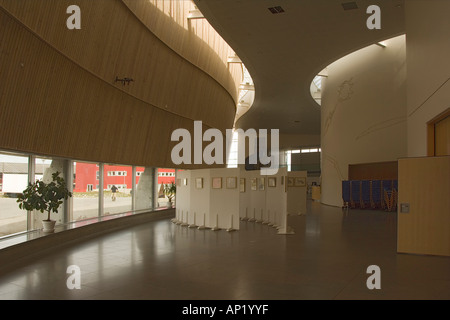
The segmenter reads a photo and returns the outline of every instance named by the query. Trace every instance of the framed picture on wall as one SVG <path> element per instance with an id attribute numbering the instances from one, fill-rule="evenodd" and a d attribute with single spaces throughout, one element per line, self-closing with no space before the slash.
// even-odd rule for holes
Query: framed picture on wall
<path id="1" fill-rule="evenodd" d="M 293 187 L 294 185 L 294 177 L 287 177 L 287 186 L 289 187 Z"/>
<path id="2" fill-rule="evenodd" d="M 260 178 L 259 181 L 259 190 L 265 190 L 265 178 Z"/>
<path id="3" fill-rule="evenodd" d="M 268 187 L 276 187 L 276 177 L 269 177 L 268 180 Z"/>
<path id="4" fill-rule="evenodd" d="M 186 178 L 184 179 L 183 180 L 183 185 L 187 186 L 188 182 L 188 179 Z"/>
<path id="5" fill-rule="evenodd" d="M 181 186 L 181 179 L 176 179 L 176 186 Z"/>
<path id="6" fill-rule="evenodd" d="M 252 178 L 251 181 L 251 190 L 256 191 L 257 189 L 257 178 Z"/>
<path id="7" fill-rule="evenodd" d="M 221 189 L 222 187 L 222 178 L 220 177 L 216 177 L 212 178 L 212 188 L 215 189 Z"/>
<path id="8" fill-rule="evenodd" d="M 240 178 L 240 182 L 239 189 L 240 192 L 244 192 L 246 191 L 245 188 L 246 187 L 245 184 L 245 178 Z"/>
<path id="9" fill-rule="evenodd" d="M 195 181 L 197 182 L 195 184 L 196 188 L 197 189 L 203 189 L 203 178 L 199 177 L 197 177 Z"/>
<path id="10" fill-rule="evenodd" d="M 226 182 L 226 188 L 229 189 L 233 189 L 237 188 L 237 178 L 235 177 L 227 177 Z"/>
<path id="11" fill-rule="evenodd" d="M 304 177 L 295 177 L 295 179 L 294 183 L 296 187 L 302 187 L 306 186 L 306 178 Z"/>

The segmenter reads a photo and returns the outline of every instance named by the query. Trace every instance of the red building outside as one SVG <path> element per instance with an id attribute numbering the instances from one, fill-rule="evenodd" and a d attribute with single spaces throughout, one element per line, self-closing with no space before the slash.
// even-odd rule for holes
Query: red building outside
<path id="1" fill-rule="evenodd" d="M 87 192 L 99 189 L 99 165 L 90 163 L 77 162 L 75 166 L 74 188 L 73 192 Z M 131 190 L 132 186 L 132 166 L 108 165 L 104 165 L 104 177 L 103 190 L 110 190 L 113 184 L 120 190 Z M 158 168 L 158 185 L 170 183 L 175 181 L 175 169 L 166 169 Z M 145 167 L 136 167 L 136 184 L 138 184 L 140 175 L 144 172 Z"/>

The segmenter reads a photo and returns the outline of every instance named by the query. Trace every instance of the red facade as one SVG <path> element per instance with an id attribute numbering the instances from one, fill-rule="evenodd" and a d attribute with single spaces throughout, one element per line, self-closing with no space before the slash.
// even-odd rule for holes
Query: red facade
<path id="1" fill-rule="evenodd" d="M 85 192 L 99 189 L 99 166 L 95 164 L 89 163 L 77 162 L 76 164 L 74 182 L 74 192 Z M 104 165 L 104 179 L 103 190 L 109 190 L 113 184 L 120 189 L 132 189 L 132 166 L 108 165 Z M 166 184 L 175 181 L 175 169 L 158 169 L 158 185 L 163 183 Z M 144 167 L 136 167 L 136 185 L 139 181 L 140 174 L 144 172 Z"/>

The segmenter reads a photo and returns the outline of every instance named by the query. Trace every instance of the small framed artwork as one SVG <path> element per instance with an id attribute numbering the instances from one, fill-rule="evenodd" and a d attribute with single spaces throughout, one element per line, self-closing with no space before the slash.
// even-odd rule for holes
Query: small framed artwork
<path id="1" fill-rule="evenodd" d="M 294 177 L 287 177 L 287 186 L 289 187 L 293 187 L 294 185 Z"/>
<path id="2" fill-rule="evenodd" d="M 276 187 L 276 177 L 269 177 L 268 180 L 268 187 Z"/>
<path id="3" fill-rule="evenodd" d="M 294 183 L 296 187 L 304 187 L 306 184 L 306 178 L 304 177 L 296 177 Z"/>
<path id="4" fill-rule="evenodd" d="M 242 193 L 246 191 L 245 184 L 245 178 L 240 178 L 239 192 L 240 191 Z"/>
<path id="5" fill-rule="evenodd" d="M 265 190 L 265 178 L 260 178 L 259 181 L 259 190 Z"/>
<path id="6" fill-rule="evenodd" d="M 181 186 L 181 179 L 176 179 L 176 186 Z"/>
<path id="7" fill-rule="evenodd" d="M 183 185 L 187 186 L 188 182 L 188 179 L 186 178 L 184 179 L 183 180 Z"/>
<path id="8" fill-rule="evenodd" d="M 195 181 L 197 182 L 195 184 L 196 188 L 197 189 L 203 189 L 203 178 L 199 177 L 197 177 Z"/>
<path id="9" fill-rule="evenodd" d="M 251 190 L 256 191 L 257 189 L 257 178 L 252 178 L 251 181 Z"/>
<path id="10" fill-rule="evenodd" d="M 235 177 L 227 177 L 226 182 L 226 188 L 229 189 L 233 189 L 237 188 L 237 178 Z"/>
<path id="11" fill-rule="evenodd" d="M 222 187 L 222 178 L 220 177 L 216 177 L 212 178 L 212 188 L 215 189 L 221 189 Z"/>

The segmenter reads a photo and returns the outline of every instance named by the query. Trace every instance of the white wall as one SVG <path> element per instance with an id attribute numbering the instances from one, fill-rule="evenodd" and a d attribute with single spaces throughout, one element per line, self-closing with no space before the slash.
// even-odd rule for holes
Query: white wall
<path id="1" fill-rule="evenodd" d="M 258 169 L 253 171 L 248 171 L 247 174 L 250 179 L 247 179 L 249 187 L 250 206 L 249 207 L 249 217 L 257 220 L 258 221 L 262 220 L 266 210 L 266 196 L 267 180 L 264 184 L 266 189 L 261 190 L 260 185 L 261 181 L 260 180 L 261 178 L 268 179 L 265 177 L 261 177 Z M 256 179 L 257 182 L 256 185 L 257 190 L 252 190 L 252 179 Z"/>
<path id="2" fill-rule="evenodd" d="M 418 157 L 427 155 L 427 138 L 426 123 L 445 110 L 450 107 L 450 20 L 449 16 L 450 10 L 450 0 L 410 0 L 405 2 L 407 40 L 406 41 L 408 77 L 407 86 L 407 113 L 408 157 Z"/>
<path id="3" fill-rule="evenodd" d="M 191 225 L 204 226 L 208 228 L 212 228 L 216 227 L 226 229 L 230 228 L 239 229 L 239 190 L 238 186 L 240 169 L 206 169 L 177 171 L 176 219 L 183 222 L 187 225 Z M 236 178 L 237 183 L 235 189 L 227 188 L 226 179 L 229 177 Z M 212 178 L 222 178 L 222 184 L 220 189 L 212 189 Z M 198 178 L 202 179 L 202 187 L 200 188 L 197 182 Z"/>
<path id="4" fill-rule="evenodd" d="M 288 174 L 286 168 L 280 168 L 277 174 L 273 176 L 266 176 L 266 195 L 265 199 L 266 203 L 266 210 L 265 221 L 269 221 L 280 227 L 286 227 L 287 223 L 287 207 L 288 203 L 287 190 L 285 187 L 286 181 L 286 177 Z M 275 178 L 276 184 L 275 188 L 268 185 L 268 179 L 272 177 Z"/>
<path id="5" fill-rule="evenodd" d="M 246 171 L 242 168 L 240 177 L 245 179 L 245 192 L 240 192 L 240 218 L 256 219 L 256 212 L 257 208 L 254 206 L 258 206 L 258 203 L 263 203 L 265 209 L 265 199 L 259 191 L 252 190 L 252 179 L 259 177 L 259 172 L 255 171 Z"/>
<path id="6" fill-rule="evenodd" d="M 282 226 L 285 222 L 287 199 L 287 194 L 285 190 L 285 179 L 287 175 L 286 168 L 280 168 L 276 175 L 264 176 L 266 175 L 260 175 L 260 170 L 249 171 L 241 170 L 241 177 L 246 178 L 246 188 L 245 193 L 240 193 L 240 214 L 241 218 L 247 218 L 260 222 L 275 224 L 277 226 Z M 252 179 L 257 179 L 257 190 L 252 190 Z M 275 178 L 275 186 L 273 187 L 269 186 L 269 178 Z M 264 179 L 264 188 L 261 190 L 261 179 Z"/>
<path id="7" fill-rule="evenodd" d="M 203 169 L 199 170 L 191 170 L 191 179 L 189 191 L 191 192 L 190 197 L 191 198 L 190 205 L 190 214 L 188 215 L 190 224 L 194 224 L 198 226 L 203 226 L 210 225 L 210 203 L 211 175 L 209 169 Z M 200 189 L 200 185 L 201 184 L 197 185 L 197 179 L 202 179 L 202 186 Z"/>
<path id="8" fill-rule="evenodd" d="M 224 169 L 210 169 L 211 180 L 216 177 L 222 178 L 222 188 L 218 189 L 210 188 L 210 200 L 209 227 L 217 227 L 225 229 L 231 228 L 235 229 L 239 229 L 239 188 L 240 168 L 226 168 Z M 236 188 L 229 188 L 227 184 L 227 178 L 236 179 Z"/>
<path id="9" fill-rule="evenodd" d="M 239 230 L 240 219 L 246 218 L 255 218 L 256 222 L 265 223 L 280 227 L 281 233 L 287 231 L 287 206 L 288 202 L 287 191 L 285 187 L 287 174 L 286 168 L 281 168 L 275 176 L 262 176 L 259 170 L 247 171 L 240 168 L 227 168 L 225 169 L 209 169 L 178 171 L 177 176 L 178 181 L 176 203 L 176 220 L 181 221 L 188 225 L 204 226 L 208 228 L 231 229 Z M 301 199 L 306 199 L 306 187 L 304 188 L 296 188 L 296 194 L 291 199 L 297 202 Z M 222 178 L 222 187 L 218 189 L 212 188 L 212 178 Z M 227 178 L 236 178 L 236 188 L 229 188 L 227 184 Z M 196 178 L 203 178 L 203 188 L 196 188 Z M 245 179 L 245 192 L 240 192 L 240 178 Z M 257 178 L 257 189 L 252 191 L 251 180 Z M 269 178 L 275 178 L 275 187 L 269 187 Z M 264 188 L 260 187 L 262 180 L 264 178 Z M 303 190 L 304 195 L 298 195 Z M 187 185 L 183 185 L 186 178 Z"/>
<path id="10" fill-rule="evenodd" d="M 187 222 L 186 218 L 190 211 L 190 207 L 191 199 L 190 194 L 191 194 L 190 190 L 191 180 L 191 170 L 177 170 L 176 179 L 177 188 L 176 189 L 176 218 L 180 221 Z M 184 185 L 185 178 L 187 182 L 187 185 Z"/>
<path id="11" fill-rule="evenodd" d="M 297 134 L 290 134 L 280 133 L 279 140 L 279 146 L 280 150 L 287 149 L 295 149 L 301 147 L 306 147 L 308 146 L 315 147 L 319 146 L 321 141 L 320 134 L 315 135 Z"/>
<path id="12" fill-rule="evenodd" d="M 290 214 L 298 214 L 296 215 L 306 214 L 307 189 L 307 171 L 294 171 L 288 173 L 288 178 L 304 178 L 305 182 L 305 186 L 301 186 L 295 185 L 287 188 L 287 213 Z"/>
<path id="13" fill-rule="evenodd" d="M 341 181 L 348 179 L 348 164 L 390 161 L 406 156 L 406 69 L 405 36 L 400 36 L 386 41 L 387 47 L 383 48 L 376 45 L 367 47 L 342 58 L 328 66 L 328 78 L 322 82 L 322 102 L 321 106 L 322 114 L 321 144 L 322 152 L 321 168 L 322 180 L 322 203 L 335 206 L 342 206 Z"/>

